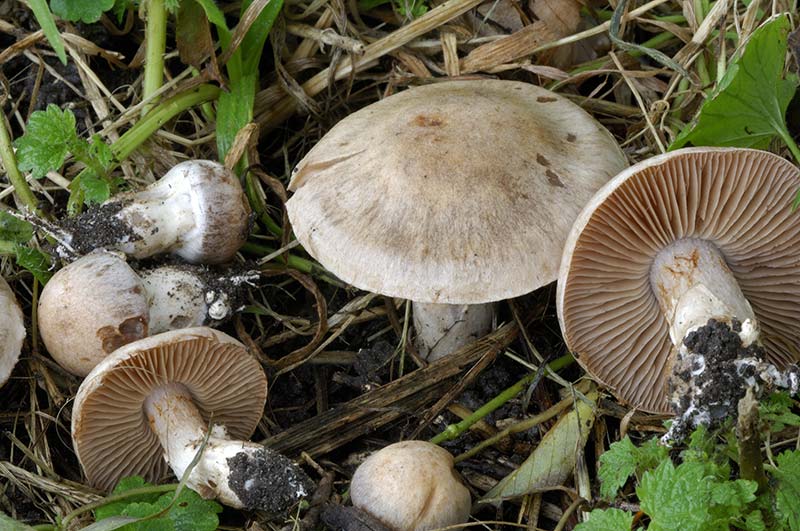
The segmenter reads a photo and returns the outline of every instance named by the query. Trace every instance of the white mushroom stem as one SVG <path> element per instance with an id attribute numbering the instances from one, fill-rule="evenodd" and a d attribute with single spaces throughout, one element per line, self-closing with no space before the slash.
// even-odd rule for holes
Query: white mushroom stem
<path id="1" fill-rule="evenodd" d="M 262 502 L 262 498 L 269 498 L 269 493 L 257 492 L 264 490 L 264 483 L 274 479 L 262 477 L 277 467 L 268 461 L 276 455 L 280 460 L 289 461 L 273 452 L 267 452 L 263 446 L 247 441 L 236 441 L 228 438 L 223 427 L 216 424 L 212 428 L 205 447 L 199 460 L 191 471 L 187 482 L 188 486 L 207 498 L 216 498 L 223 504 L 238 508 L 255 509 L 265 509 L 270 500 Z M 207 435 L 206 425 L 187 388 L 180 384 L 170 383 L 156 388 L 146 400 L 144 408 L 152 428 L 162 445 L 165 458 L 178 478 L 182 478 L 200 449 Z M 300 472 L 293 481 L 280 487 L 288 487 L 297 499 L 308 494 L 308 479 Z M 253 476 L 242 478 L 243 474 Z"/>
<path id="2" fill-rule="evenodd" d="M 493 317 L 493 304 L 458 305 L 425 303 L 413 302 L 413 318 L 416 335 L 416 346 L 421 356 L 431 362 L 441 358 L 457 350 L 461 347 L 485 335 L 491 330 Z"/>
<path id="3" fill-rule="evenodd" d="M 710 318 L 729 323 L 735 318 L 743 323 L 749 322 L 742 341 L 746 347 L 758 339 L 757 320 L 751 307 L 741 290 L 735 277 L 728 267 L 725 259 L 713 243 L 699 239 L 683 239 L 675 242 L 661 251 L 656 257 L 651 267 L 650 281 L 662 311 L 670 326 L 669 332 L 673 344 L 680 349 L 688 333 L 706 325 Z"/>

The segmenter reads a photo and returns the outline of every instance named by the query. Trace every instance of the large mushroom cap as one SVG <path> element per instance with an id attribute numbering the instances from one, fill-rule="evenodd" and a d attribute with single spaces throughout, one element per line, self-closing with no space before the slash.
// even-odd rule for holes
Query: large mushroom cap
<path id="1" fill-rule="evenodd" d="M 300 162 L 289 186 L 295 193 L 286 205 L 296 235 L 308 252 L 344 281 L 368 291 L 430 303 L 470 304 L 490 302 L 524 294 L 556 279 L 561 249 L 572 222 L 591 195 L 627 164 L 612 136 L 582 109 L 560 96 L 534 85 L 509 81 L 481 80 L 446 82 L 410 89 L 364 108 L 341 121 Z"/>
<path id="2" fill-rule="evenodd" d="M 53 276 L 42 291 L 38 307 L 38 321 L 42 338 L 50 354 L 64 369 L 78 376 L 85 376 L 106 356 L 121 346 L 146 336 L 148 332 L 149 310 L 145 289 L 140 278 L 120 256 L 100 250 L 93 252 L 64 267 Z"/>
<path id="3" fill-rule="evenodd" d="M 800 220 L 792 211 L 792 202 L 800 184 L 800 171 L 781 157 L 763 151 L 727 148 L 687 148 L 652 158 L 622 172 L 598 192 L 577 219 L 565 247 L 558 284 L 558 313 L 565 341 L 587 371 L 614 390 L 621 399 L 646 411 L 667 412 L 666 388 L 671 366 L 672 345 L 667 322 L 651 287 L 650 268 L 657 253 L 671 243 L 687 237 L 710 241 L 721 253 L 758 318 L 762 330 L 761 339 L 772 362 L 781 366 L 800 359 Z"/>
<path id="4" fill-rule="evenodd" d="M 263 370 L 241 343 L 221 332 L 206 327 L 199 327 L 168 332 L 140 340 L 122 347 L 96 366 L 81 385 L 73 406 L 72 435 L 74 448 L 90 484 L 105 490 L 111 490 L 119 479 L 131 475 L 142 475 L 149 481 L 155 481 L 169 474 L 169 466 L 163 456 L 164 451 L 144 412 L 144 402 L 153 389 L 166 383 L 179 383 L 186 387 L 204 420 L 223 425 L 232 438 L 249 439 L 261 417 L 266 398 L 267 382 Z"/>
<path id="5" fill-rule="evenodd" d="M 10 287 L 2 277 L 0 277 L 0 388 L 6 383 L 19 358 L 26 331 L 24 325 L 22 312 Z"/>

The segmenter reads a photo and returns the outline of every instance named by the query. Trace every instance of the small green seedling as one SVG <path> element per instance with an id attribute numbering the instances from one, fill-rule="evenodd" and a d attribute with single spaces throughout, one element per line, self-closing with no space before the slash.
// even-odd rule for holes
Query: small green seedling
<path id="1" fill-rule="evenodd" d="M 0 253 L 14 254 L 17 264 L 32 273 L 35 278 L 42 284 L 46 283 L 52 275 L 50 271 L 51 263 L 51 257 L 38 249 L 27 245 L 33 237 L 34 228 L 27 222 L 19 219 L 4 211 L 0 211 Z"/>

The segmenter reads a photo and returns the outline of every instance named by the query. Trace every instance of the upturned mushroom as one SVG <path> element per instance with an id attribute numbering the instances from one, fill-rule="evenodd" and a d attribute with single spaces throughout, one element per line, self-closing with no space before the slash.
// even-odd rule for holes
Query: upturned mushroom
<path id="1" fill-rule="evenodd" d="M 306 474 L 286 457 L 248 440 L 261 418 L 267 394 L 267 380 L 261 366 L 238 341 L 214 329 L 199 327 L 163 333 L 123 346 L 96 366 L 80 386 L 73 408 L 72 437 L 75 451 L 90 484 L 107 492 L 122 478 L 131 475 L 142 475 L 149 481 L 161 480 L 170 468 L 181 479 L 198 452 L 203 452 L 188 477 L 187 485 L 206 498 L 214 497 L 228 506 L 281 514 L 310 492 L 314 485 Z"/>
<path id="2" fill-rule="evenodd" d="M 99 248 L 118 250 L 139 259 L 163 253 L 174 253 L 190 263 L 217 264 L 229 261 L 244 243 L 248 235 L 251 211 L 247 199 L 235 174 L 217 162 L 206 160 L 191 160 L 176 165 L 159 180 L 140 191 L 119 194 L 99 207 L 88 211 L 75 219 L 65 221 L 60 237 L 69 248 L 69 253 L 85 254 Z"/>
<path id="3" fill-rule="evenodd" d="M 78 376 L 85 376 L 106 356 L 123 345 L 154 334 L 174 329 L 218 323 L 231 316 L 237 308 L 237 293 L 245 283 L 254 279 L 252 274 L 217 275 L 197 266 L 163 266 L 137 273 L 118 254 L 96 250 L 59 270 L 46 285 L 41 294 L 38 309 L 38 322 L 43 341 L 51 355 L 64 369 Z"/>
<path id="4" fill-rule="evenodd" d="M 736 406 L 749 385 L 771 379 L 778 383 L 778 369 L 800 359 L 800 288 L 800 225 L 790 206 L 800 184 L 800 170 L 774 154 L 756 150 L 724 148 L 693 148 L 674 151 L 645 161 L 623 171 L 596 194 L 577 219 L 565 246 L 558 287 L 558 313 L 565 341 L 583 367 L 627 403 L 647 411 L 677 414 L 671 435 L 678 437 L 697 424 L 708 424 L 735 413 Z M 783 384 L 792 385 L 790 376 Z"/>
<path id="5" fill-rule="evenodd" d="M 0 388 L 6 383 L 19 358 L 26 333 L 22 312 L 10 287 L 4 279 L 0 276 Z"/>
<path id="6" fill-rule="evenodd" d="M 467 522 L 471 507 L 471 496 L 455 469 L 452 456 L 441 447 L 424 441 L 405 441 L 387 446 L 368 457 L 358 468 L 353 476 L 350 488 L 350 495 L 354 506 L 374 517 L 393 531 L 421 531 L 442 528 Z"/>
<path id="7" fill-rule="evenodd" d="M 563 242 L 581 207 L 601 185 L 626 166 L 625 157 L 610 134 L 584 111 L 561 96 L 530 84 L 510 81 L 482 80 L 445 82 L 413 88 L 387 98 L 348 116 L 327 133 L 296 167 L 288 188 L 295 193 L 286 205 L 297 238 L 312 256 L 344 281 L 364 290 L 414 301 L 414 320 L 419 350 L 431 361 L 488 332 L 492 319 L 491 302 L 525 294 L 555 280 Z"/>

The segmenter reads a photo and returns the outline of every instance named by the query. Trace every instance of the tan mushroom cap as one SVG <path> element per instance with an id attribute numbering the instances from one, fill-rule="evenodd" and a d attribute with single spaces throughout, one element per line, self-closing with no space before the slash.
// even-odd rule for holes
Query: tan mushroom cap
<path id="1" fill-rule="evenodd" d="M 123 345 L 148 336 L 149 308 L 144 286 L 140 278 L 120 256 L 103 251 L 96 251 L 81 258 L 58 271 L 46 285 L 42 292 L 38 307 L 38 321 L 42 338 L 50 354 L 64 369 L 78 376 L 85 376 L 106 356 Z"/>
<path id="2" fill-rule="evenodd" d="M 800 170 L 778 156 L 758 150 L 726 148 L 686 148 L 649 159 L 622 172 L 598 192 L 577 219 L 565 247 L 558 284 L 558 314 L 565 340 L 585 370 L 610 387 L 620 399 L 649 412 L 669 412 L 665 391 L 671 367 L 672 344 L 669 335 L 669 325 L 651 288 L 650 267 L 656 254 L 672 242 L 686 237 L 711 241 L 720 251 L 759 320 L 762 340 L 770 360 L 780 366 L 800 359 L 800 221 L 791 206 L 800 184 Z"/>
<path id="3" fill-rule="evenodd" d="M 592 194 L 627 164 L 612 135 L 575 104 L 558 95 L 531 84 L 510 81 L 480 80 L 444 82 L 410 89 L 366 107 L 342 120 L 299 162 L 289 187 L 295 193 L 286 206 L 297 238 L 311 255 L 344 281 L 368 291 L 430 303 L 470 304 L 490 302 L 524 294 L 555 280 L 562 247 L 572 221 Z"/>
<path id="4" fill-rule="evenodd" d="M 238 341 L 223 333 L 206 327 L 198 327 L 167 332 L 146 338 L 122 347 L 95 367 L 80 387 L 73 407 L 72 436 L 75 451 L 91 485 L 110 491 L 120 478 L 141 474 L 148 482 L 161 479 L 170 473 L 161 444 L 148 422 L 143 405 L 151 390 L 165 383 L 181 383 L 187 388 L 204 420 L 223 425 L 232 438 L 246 440 L 253 432 L 262 414 L 267 392 L 267 380 L 259 364 Z"/>
<path id="5" fill-rule="evenodd" d="M 0 276 L 0 388 L 7 382 L 19 358 L 26 333 L 22 312 L 10 287 L 4 279 Z"/>
<path id="6" fill-rule="evenodd" d="M 362 463 L 353 475 L 350 492 L 353 505 L 377 519 L 395 531 L 418 531 L 441 528 L 467 522 L 471 507 L 471 496 L 454 468 L 453 457 L 443 448 L 425 441 L 405 441 L 389 445 L 373 454 Z"/>

